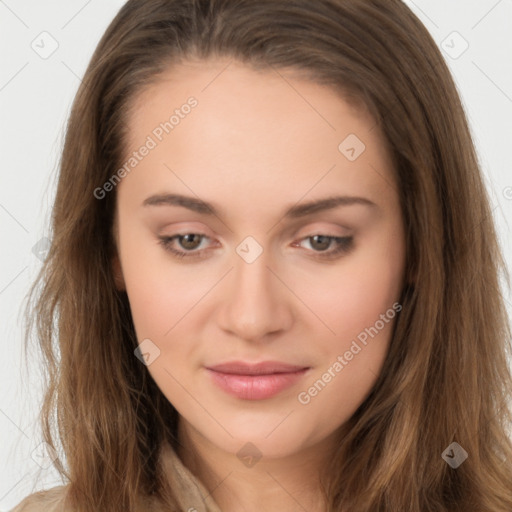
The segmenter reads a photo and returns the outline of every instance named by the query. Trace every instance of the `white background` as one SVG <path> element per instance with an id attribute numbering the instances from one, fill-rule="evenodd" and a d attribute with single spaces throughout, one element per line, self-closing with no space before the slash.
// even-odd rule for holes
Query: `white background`
<path id="1" fill-rule="evenodd" d="M 22 353 L 23 319 L 21 315 L 22 301 L 41 264 L 32 248 L 48 233 L 48 224 L 65 124 L 74 95 L 97 42 L 123 2 L 119 0 L 0 0 L 0 41 L 3 48 L 0 69 L 0 152 L 1 156 L 0 217 L 1 240 L 0 267 L 0 343 L 4 356 L 0 360 L 0 510 L 8 510 L 36 489 L 49 487 L 60 483 L 53 469 L 42 469 L 31 456 L 41 441 L 36 417 L 41 399 L 40 369 L 36 355 L 30 353 L 28 362 Z M 512 217 L 512 171 L 510 152 L 512 141 L 512 0 L 408 0 L 407 3 L 423 22 L 441 48 L 457 83 L 469 120 L 491 197 L 493 210 L 508 268 L 512 270 L 512 236 L 507 220 Z M 506 289 L 507 308 L 512 312 L 510 291 Z M 470 47 L 457 58 L 452 58 L 463 50 L 464 39 Z M 51 50 L 59 44 L 50 56 L 40 54 Z"/>

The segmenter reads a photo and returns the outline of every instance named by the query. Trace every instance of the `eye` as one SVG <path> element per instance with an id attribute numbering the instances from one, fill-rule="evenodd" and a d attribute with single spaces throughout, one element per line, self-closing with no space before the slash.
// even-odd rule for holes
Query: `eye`
<path id="1" fill-rule="evenodd" d="M 328 235 L 318 234 L 303 238 L 301 242 L 307 241 L 310 246 L 313 247 L 313 257 L 317 257 L 325 259 L 334 259 L 341 256 L 342 254 L 347 253 L 353 248 L 353 236 L 341 237 L 332 236 Z M 334 246 L 334 249 L 328 250 L 329 248 Z"/>
<path id="2" fill-rule="evenodd" d="M 189 258 L 197 258 L 201 259 L 205 257 L 204 250 L 197 251 L 198 245 L 205 239 L 210 238 L 205 235 L 197 233 L 188 233 L 184 234 L 176 235 L 170 237 L 164 236 L 159 238 L 159 243 L 168 251 L 172 253 L 175 257 L 180 258 L 188 257 Z M 171 246 L 176 239 L 179 243 L 186 250 L 182 251 Z"/>
<path id="3" fill-rule="evenodd" d="M 203 259 L 208 257 L 208 253 L 211 249 L 202 249 L 198 250 L 203 240 L 210 240 L 208 236 L 198 233 L 187 233 L 176 235 L 159 237 L 159 243 L 169 252 L 175 257 L 180 259 L 184 258 Z M 340 237 L 318 234 L 302 238 L 299 243 L 294 243 L 293 246 L 301 246 L 303 242 L 307 241 L 312 248 L 309 252 L 311 252 L 313 258 L 330 259 L 340 258 L 342 254 L 347 253 L 353 248 L 353 237 Z M 176 249 L 175 242 L 185 250 Z M 330 247 L 334 247 L 334 249 L 329 250 Z"/>

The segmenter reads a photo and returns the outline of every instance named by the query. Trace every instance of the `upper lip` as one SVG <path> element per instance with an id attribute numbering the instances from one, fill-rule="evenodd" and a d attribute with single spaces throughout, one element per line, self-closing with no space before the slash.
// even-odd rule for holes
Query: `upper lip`
<path id="1" fill-rule="evenodd" d="M 277 361 L 267 361 L 256 363 L 248 363 L 241 361 L 234 361 L 206 367 L 210 370 L 222 373 L 241 375 L 262 375 L 280 373 L 290 373 L 300 371 L 309 367 L 298 365 L 293 365 Z"/>

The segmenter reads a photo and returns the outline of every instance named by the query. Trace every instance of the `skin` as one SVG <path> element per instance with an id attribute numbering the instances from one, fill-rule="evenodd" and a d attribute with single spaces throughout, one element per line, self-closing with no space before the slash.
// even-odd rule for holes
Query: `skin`
<path id="1" fill-rule="evenodd" d="M 203 482 L 222 511 L 325 511 L 317 475 L 335 449 L 335 434 L 370 393 L 386 357 L 394 320 L 390 322 L 306 405 L 296 398 L 327 371 L 364 328 L 371 326 L 400 298 L 405 264 L 405 242 L 402 217 L 391 161 L 378 128 L 367 112 L 351 106 L 330 88 L 301 78 L 297 73 L 253 70 L 237 62 L 213 60 L 206 62 L 187 62 L 169 71 L 135 98 L 128 120 L 127 154 L 140 147 L 155 128 L 193 95 L 199 103 L 117 186 L 116 234 L 119 257 L 113 262 L 119 288 L 127 291 L 139 342 L 148 338 L 161 352 L 147 368 L 159 387 L 179 412 L 180 458 Z M 230 396 L 213 384 L 205 367 L 232 360 L 258 361 L 276 360 L 311 368 L 295 385 L 269 399 L 250 401 Z M 335 195 L 362 196 L 376 205 L 349 204 L 294 220 L 282 217 L 288 206 Z M 213 203 L 219 210 L 219 216 L 204 215 L 176 205 L 141 206 L 147 197 L 165 193 L 183 194 Z M 204 251 L 205 259 L 177 259 L 159 243 L 159 237 L 190 233 L 204 234 L 209 238 L 174 241 L 171 247 L 183 251 Z M 316 235 L 353 237 L 353 248 L 335 258 L 321 258 L 337 247 L 307 238 Z M 337 147 L 351 133 L 365 143 L 366 150 L 351 163 Z M 264 251 L 249 265 L 235 250 L 248 235 L 254 238 Z M 236 454 L 249 441 L 264 455 L 253 467 L 246 466 Z"/>

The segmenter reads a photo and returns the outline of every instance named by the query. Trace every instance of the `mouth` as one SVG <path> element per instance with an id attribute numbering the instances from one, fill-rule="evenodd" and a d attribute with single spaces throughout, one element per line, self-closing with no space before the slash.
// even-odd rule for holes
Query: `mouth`
<path id="1" fill-rule="evenodd" d="M 297 383 L 307 374 L 311 367 L 295 365 L 272 361 L 253 364 L 237 361 L 212 366 L 206 368 L 214 384 L 229 395 L 246 400 L 261 400 L 270 398 L 276 395 Z"/>
<path id="2" fill-rule="evenodd" d="M 265 375 L 285 373 L 291 373 L 302 370 L 309 367 L 297 365 L 293 365 L 276 361 L 266 361 L 258 363 L 248 363 L 240 361 L 232 361 L 212 366 L 208 366 L 207 369 L 221 373 L 227 374 L 248 375 Z"/>

